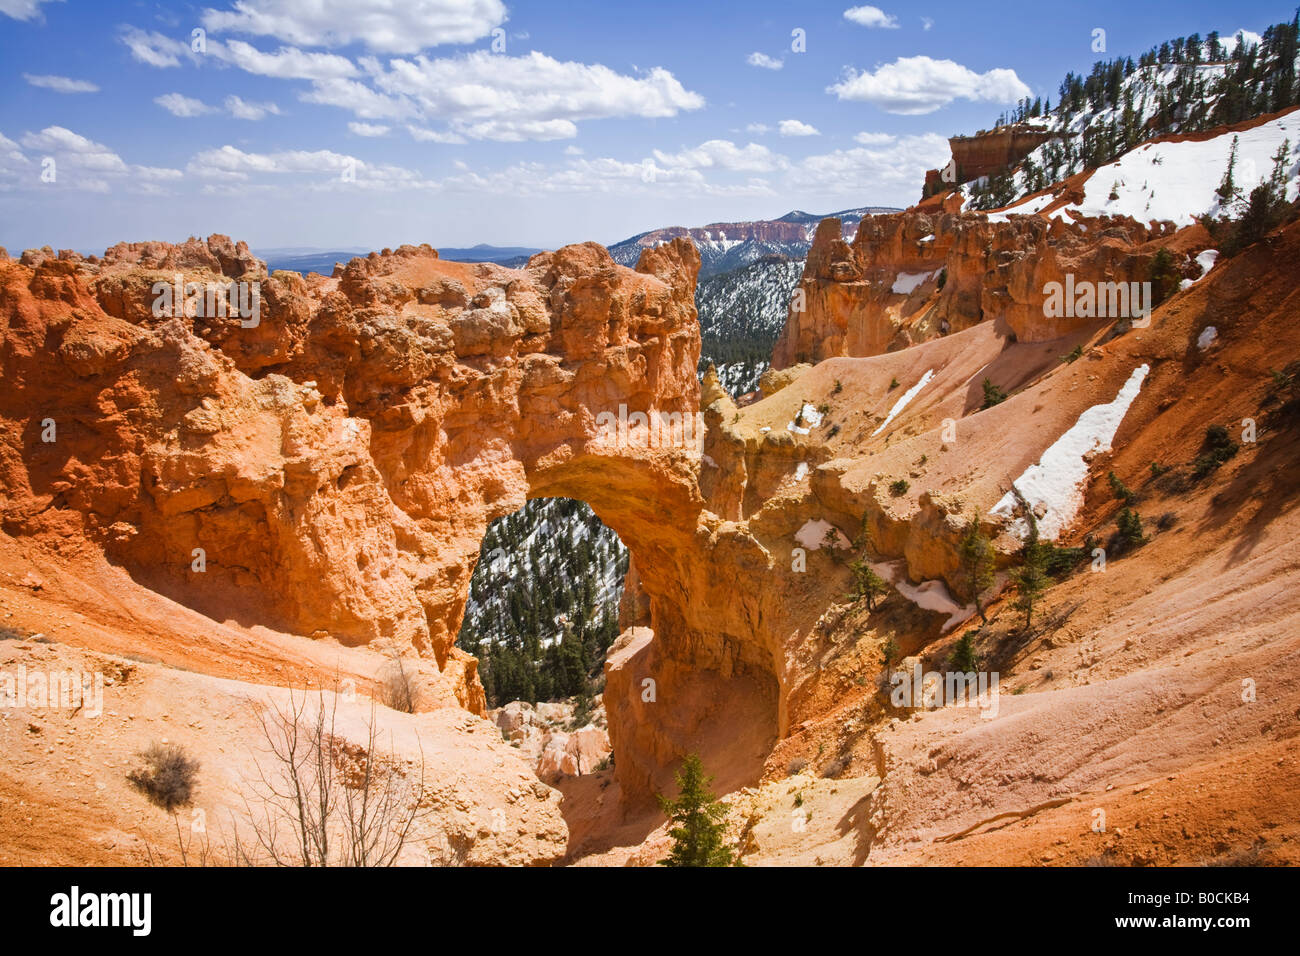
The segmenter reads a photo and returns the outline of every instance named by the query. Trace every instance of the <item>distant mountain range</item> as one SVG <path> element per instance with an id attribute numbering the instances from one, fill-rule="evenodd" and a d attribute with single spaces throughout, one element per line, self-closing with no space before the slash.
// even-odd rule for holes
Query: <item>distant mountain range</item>
<path id="1" fill-rule="evenodd" d="M 898 212 L 899 208 L 868 206 L 821 215 L 794 210 L 776 219 L 709 224 L 701 227 L 670 226 L 647 231 L 607 247 L 615 261 L 630 267 L 635 266 L 642 250 L 681 236 L 692 238 L 701 254 L 701 279 L 727 272 L 774 255 L 800 259 L 806 256 L 816 225 L 827 216 L 840 217 L 847 239 L 854 234 L 863 215 Z M 315 272 L 330 276 L 336 263 L 345 263 L 354 257 L 367 255 L 370 250 L 358 248 L 334 250 L 305 247 L 288 247 L 257 250 L 257 255 L 266 261 L 271 271 L 279 269 L 302 273 Z M 440 258 L 462 262 L 490 262 L 509 267 L 522 267 L 541 248 L 479 244 L 469 248 L 438 247 Z"/>
<path id="2" fill-rule="evenodd" d="M 859 222 L 864 215 L 899 212 L 899 208 L 868 206 L 820 215 L 794 210 L 776 219 L 709 224 L 701 227 L 665 227 L 639 234 L 610 246 L 609 251 L 616 262 L 633 267 L 643 250 L 685 235 L 693 240 L 701 254 L 701 279 L 727 272 L 771 256 L 783 256 L 798 259 L 805 258 L 818 222 L 829 216 L 841 218 L 846 238 L 855 234 Z"/>
<path id="3" fill-rule="evenodd" d="M 345 263 L 354 257 L 368 255 L 369 249 L 319 250 L 299 248 L 257 250 L 257 255 L 266 261 L 270 271 L 284 270 L 302 273 L 314 272 L 328 276 L 332 273 L 335 263 Z M 523 266 L 530 257 L 543 250 L 537 248 L 513 246 L 502 247 L 485 244 L 480 244 L 469 248 L 438 247 L 439 255 L 442 259 L 461 262 L 491 262 L 510 267 Z"/>

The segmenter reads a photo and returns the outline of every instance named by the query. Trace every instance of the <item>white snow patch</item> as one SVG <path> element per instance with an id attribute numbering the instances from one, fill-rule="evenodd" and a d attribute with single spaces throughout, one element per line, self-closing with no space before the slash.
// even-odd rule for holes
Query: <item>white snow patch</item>
<path id="1" fill-rule="evenodd" d="M 1215 264 L 1219 255 L 1219 251 L 1215 249 L 1206 249 L 1196 257 L 1196 261 L 1201 268 L 1202 272 L 1198 280 L 1208 274 Z"/>
<path id="2" fill-rule="evenodd" d="M 810 519 L 796 532 L 795 539 L 801 546 L 813 551 L 819 550 L 826 542 L 827 533 L 833 531 L 835 536 L 834 547 L 838 549 L 851 548 L 851 543 L 845 535 L 824 519 Z"/>
<path id="3" fill-rule="evenodd" d="M 805 423 L 802 427 L 794 421 L 788 423 L 787 430 L 798 434 L 808 435 L 811 428 L 820 426 L 822 419 L 822 415 L 815 406 L 804 402 L 799 419 Z"/>
<path id="4" fill-rule="evenodd" d="M 1199 335 L 1196 342 L 1198 349 L 1203 351 L 1211 347 L 1217 339 L 1217 330 L 1215 326 L 1207 326 Z"/>
<path id="5" fill-rule="evenodd" d="M 1012 215 L 1029 215 L 1038 213 L 1057 199 L 1050 193 L 1041 195 L 1030 198 L 1001 212 L 989 213 L 986 218 L 992 222 L 1007 222 Z"/>
<path id="6" fill-rule="evenodd" d="M 905 560 L 871 563 L 871 568 L 894 587 L 899 593 L 922 609 L 950 616 L 941 631 L 945 632 L 975 614 L 975 605 L 962 606 L 955 601 L 942 580 L 927 580 L 918 585 L 911 584 L 905 570 Z"/>
<path id="7" fill-rule="evenodd" d="M 1077 422 L 1043 453 L 1038 463 L 1031 466 L 1014 482 L 1036 516 L 1039 533 L 1044 539 L 1055 540 L 1072 522 L 1083 502 L 1083 484 L 1087 476 L 1090 458 L 1097 453 L 1110 450 L 1110 444 L 1127 411 L 1138 394 L 1150 367 L 1144 364 L 1135 369 L 1113 402 L 1090 407 L 1081 414 Z M 1008 519 L 1008 529 L 1024 541 L 1028 537 L 1030 529 L 1028 518 L 1012 518 L 1019 505 L 1016 496 L 1009 491 L 991 510 L 990 514 Z"/>
<path id="8" fill-rule="evenodd" d="M 761 433 L 766 433 L 771 431 L 771 426 L 764 426 L 759 429 Z"/>
<path id="9" fill-rule="evenodd" d="M 807 462 L 800 462 L 797 467 L 794 476 L 794 481 L 799 481 L 806 477 L 809 472 L 809 466 Z"/>
<path id="10" fill-rule="evenodd" d="M 894 419 L 910 402 L 915 395 L 932 379 L 934 374 L 933 370 L 928 370 L 922 377 L 919 382 L 903 394 L 896 402 L 885 419 L 872 434 L 873 437 L 890 424 Z"/>
<path id="11" fill-rule="evenodd" d="M 891 288 L 891 293 L 909 295 L 918 287 L 936 275 L 938 270 L 932 272 L 914 273 L 899 273 L 896 278 Z"/>
<path id="12" fill-rule="evenodd" d="M 1213 267 L 1218 257 L 1218 250 L 1208 249 L 1197 255 L 1196 260 L 1201 270 L 1200 274 L 1194 279 L 1182 279 L 1179 284 L 1179 290 L 1185 290 L 1205 278 Z"/>

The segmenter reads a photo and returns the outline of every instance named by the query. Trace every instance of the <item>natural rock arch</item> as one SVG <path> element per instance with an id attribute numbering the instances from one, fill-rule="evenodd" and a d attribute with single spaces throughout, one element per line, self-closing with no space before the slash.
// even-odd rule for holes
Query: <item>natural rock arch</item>
<path id="1" fill-rule="evenodd" d="M 533 497 L 560 496 L 585 500 L 630 549 L 658 639 L 639 642 L 610 680 L 633 699 L 610 704 L 619 775 L 640 798 L 684 749 L 708 748 L 708 716 L 728 697 L 727 682 L 752 682 L 739 696 L 761 702 L 745 722 L 767 744 L 777 731 L 770 651 L 739 633 L 715 563 L 720 542 L 765 563 L 751 539 L 719 529 L 700 492 L 699 331 L 693 300 L 699 253 L 684 239 L 645 251 L 635 271 L 618 266 L 593 242 L 535 256 L 524 270 L 444 262 L 428 246 L 386 250 L 338 267 L 332 277 L 267 274 L 245 246 L 216 236 L 206 242 L 121 244 L 99 259 L 38 254 L 0 265 L 0 312 L 6 324 L 4 418 L 13 422 L 60 421 L 58 444 L 43 446 L 34 427 L 3 446 L 6 526 L 22 534 L 89 537 L 145 584 L 215 616 L 422 655 L 437 703 L 484 711 L 474 659 L 453 646 L 487 524 Z M 172 309 L 157 309 L 156 284 L 227 283 L 255 283 L 260 293 L 258 316 L 218 315 L 181 296 Z M 762 758 L 757 744 L 731 777 L 752 779 Z M 638 674 L 658 682 L 656 700 L 643 701 Z"/>

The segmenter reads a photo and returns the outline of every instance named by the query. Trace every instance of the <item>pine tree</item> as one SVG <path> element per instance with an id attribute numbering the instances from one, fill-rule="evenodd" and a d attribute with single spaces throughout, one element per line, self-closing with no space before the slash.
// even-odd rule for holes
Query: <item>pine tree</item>
<path id="1" fill-rule="evenodd" d="M 881 651 L 881 665 L 886 671 L 890 670 L 895 662 L 899 659 L 900 649 L 898 644 L 895 638 L 891 636 L 884 644 Z"/>
<path id="2" fill-rule="evenodd" d="M 575 731 L 586 726 L 591 720 L 592 705 L 593 701 L 588 682 L 583 680 L 576 697 L 572 717 L 571 726 Z"/>
<path id="3" fill-rule="evenodd" d="M 982 384 L 984 399 L 981 409 L 988 409 L 1002 402 L 1007 398 L 1007 394 L 991 382 L 987 377 Z"/>
<path id="4" fill-rule="evenodd" d="M 975 649 L 973 634 L 968 631 L 957 641 L 948 659 L 949 664 L 957 671 L 965 673 L 978 671 L 981 661 L 980 656 Z"/>
<path id="5" fill-rule="evenodd" d="M 1046 569 L 1046 557 L 1043 546 L 1038 541 L 1036 526 L 1033 526 L 1024 550 L 1024 563 L 1011 573 L 1012 584 L 1016 587 L 1018 595 L 1013 607 L 1024 612 L 1026 630 L 1032 625 L 1032 615 L 1040 597 L 1050 582 Z"/>
<path id="6" fill-rule="evenodd" d="M 960 561 L 966 579 L 966 583 L 982 621 L 988 623 L 981 596 L 982 592 L 990 586 L 993 580 L 994 553 L 989 538 L 982 533 L 976 519 L 971 519 L 963 532 L 959 546 Z"/>
<path id="7" fill-rule="evenodd" d="M 1276 202 L 1285 202 L 1286 192 L 1286 187 L 1290 165 L 1290 143 L 1288 137 L 1279 147 L 1273 158 L 1273 166 L 1269 180 L 1269 187 L 1271 198 Z"/>
<path id="8" fill-rule="evenodd" d="M 872 568 L 864 557 L 859 557 L 851 563 L 850 568 L 852 579 L 852 596 L 854 600 L 865 600 L 869 612 L 874 612 L 876 604 L 876 599 L 887 593 L 888 585 Z"/>
<path id="9" fill-rule="evenodd" d="M 1148 276 L 1152 291 L 1152 307 L 1157 306 L 1177 292 L 1182 278 L 1176 267 L 1174 260 L 1167 248 L 1161 247 L 1156 253 L 1149 268 Z"/>
<path id="10" fill-rule="evenodd" d="M 1261 184 L 1252 190 L 1244 212 L 1237 222 L 1235 231 L 1230 241 L 1224 243 L 1223 253 L 1230 256 L 1264 238 L 1281 220 L 1281 211 L 1280 204 L 1274 201 L 1270 188 L 1267 184 Z"/>
<path id="11" fill-rule="evenodd" d="M 723 867 L 737 864 L 733 852 L 724 842 L 726 806 L 718 801 L 709 788 L 713 778 L 705 776 L 700 755 L 691 752 L 685 759 L 675 778 L 680 795 L 673 801 L 657 794 L 660 806 L 672 825 L 668 833 L 674 842 L 667 858 L 659 861 L 660 865 L 679 867 Z"/>
<path id="12" fill-rule="evenodd" d="M 1238 137 L 1235 133 L 1231 142 L 1229 161 L 1225 174 L 1216 192 L 1221 206 L 1225 206 L 1234 200 L 1237 193 L 1234 177 L 1238 143 Z"/>
<path id="13" fill-rule="evenodd" d="M 1126 546 L 1134 546 L 1142 544 L 1145 540 L 1140 517 L 1137 512 L 1125 506 L 1119 513 L 1117 517 L 1117 523 L 1121 537 Z"/>

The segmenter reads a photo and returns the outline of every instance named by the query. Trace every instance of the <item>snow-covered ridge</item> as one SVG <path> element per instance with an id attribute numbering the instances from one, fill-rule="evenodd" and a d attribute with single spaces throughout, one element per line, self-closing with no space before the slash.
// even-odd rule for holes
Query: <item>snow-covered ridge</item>
<path id="1" fill-rule="evenodd" d="M 1203 215 L 1217 216 L 1222 211 L 1217 191 L 1227 170 L 1234 138 L 1238 141 L 1234 179 L 1244 194 L 1270 177 L 1275 156 L 1284 143 L 1288 145 L 1286 168 L 1286 200 L 1293 201 L 1300 192 L 1300 110 L 1239 133 L 1226 132 L 1205 139 L 1146 143 L 1094 171 L 1085 183 L 1083 202 L 1065 204 L 1048 214 L 1070 222 L 1083 217 L 1128 216 L 1140 222 L 1169 221 L 1181 226 L 1190 225 Z M 1037 214 L 1058 200 L 1048 192 L 987 216 L 991 221 L 1005 221 L 1010 215 Z"/>
<path id="2" fill-rule="evenodd" d="M 1088 168 L 1097 167 L 1139 149 L 1148 139 L 1177 134 L 1198 135 L 1219 126 L 1235 125 L 1297 103 L 1292 92 L 1300 81 L 1300 59 L 1288 37 L 1291 23 L 1274 24 L 1263 36 L 1245 29 L 1230 37 L 1207 36 L 1197 44 L 1165 44 L 1158 52 L 1164 62 L 1158 62 L 1155 47 L 1135 65 L 1132 58 L 1098 62 L 1089 77 L 1069 75 L 1061 87 L 1062 99 L 1045 115 L 1020 119 L 1019 126 L 1037 128 L 1053 136 L 1029 153 L 1008 178 L 985 177 L 960 187 L 967 200 L 1005 205 L 1064 180 Z M 1175 218 L 1144 209 L 1151 196 L 1134 194 L 1141 191 L 1141 179 L 1109 201 L 1128 209 L 1107 208 L 1090 196 L 1088 215 L 1124 212 L 1142 221 L 1155 218 Z M 1111 178 L 1100 183 L 1095 175 L 1092 181 L 1106 201 L 1113 190 Z M 1039 211 L 1027 205 L 1017 212 Z M 980 202 L 967 202 L 968 210 Z M 1215 170 L 1222 177 L 1223 164 Z"/>
<path id="3" fill-rule="evenodd" d="M 1278 149 L 1288 141 L 1286 200 L 1292 202 L 1300 191 L 1300 112 L 1295 112 L 1239 133 L 1228 132 L 1200 141 L 1146 143 L 1094 172 L 1086 183 L 1083 203 L 1066 207 L 1074 216 L 1126 215 L 1140 221 L 1170 221 L 1182 226 L 1191 225 L 1200 215 L 1219 215 L 1221 208 L 1216 192 L 1228 167 L 1233 140 L 1238 141 L 1234 179 L 1247 195 L 1253 187 L 1269 178 Z"/>
<path id="4" fill-rule="evenodd" d="M 656 246 L 679 236 L 690 237 L 701 253 L 701 280 L 734 270 L 768 256 L 782 255 L 800 258 L 806 256 L 816 229 L 822 219 L 831 216 L 841 219 L 844 239 L 850 242 L 863 215 L 902 211 L 894 207 L 869 206 L 816 215 L 796 210 L 776 219 L 725 223 L 712 223 L 699 227 L 665 227 L 648 231 L 608 246 L 611 256 L 620 264 L 634 266 L 644 248 Z"/>

